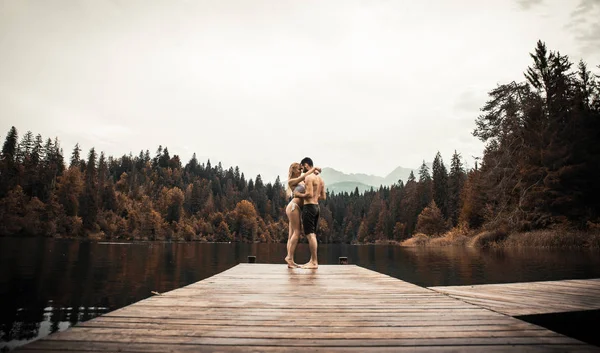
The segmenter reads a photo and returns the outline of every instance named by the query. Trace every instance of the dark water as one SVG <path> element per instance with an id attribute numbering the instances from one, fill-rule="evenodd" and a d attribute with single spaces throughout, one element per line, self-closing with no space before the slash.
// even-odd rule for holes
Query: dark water
<path id="1" fill-rule="evenodd" d="M 0 238 L 0 349 L 10 349 L 53 332 L 64 330 L 70 326 L 151 296 L 151 291 L 164 292 L 201 280 L 225 270 L 241 262 L 247 262 L 247 256 L 256 255 L 258 263 L 283 263 L 285 244 L 216 244 L 194 243 L 109 243 L 32 238 Z M 459 285 L 569 279 L 600 278 L 600 254 L 596 251 L 517 250 L 497 251 L 456 248 L 403 248 L 395 246 L 383 246 L 319 245 L 319 259 L 321 264 L 337 264 L 339 256 L 348 256 L 349 262 L 423 286 Z M 308 244 L 299 244 L 296 259 L 300 264 L 309 259 Z"/>

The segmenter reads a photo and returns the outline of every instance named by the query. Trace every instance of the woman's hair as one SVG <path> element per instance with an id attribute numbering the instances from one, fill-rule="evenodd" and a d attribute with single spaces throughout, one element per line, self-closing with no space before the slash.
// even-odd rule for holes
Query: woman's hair
<path id="1" fill-rule="evenodd" d="M 289 180 L 292 179 L 293 175 L 294 169 L 300 166 L 300 164 L 296 162 L 295 162 L 291 164 L 289 168 L 287 184 L 286 193 L 289 199 L 292 195 L 292 191 L 289 184 Z"/>

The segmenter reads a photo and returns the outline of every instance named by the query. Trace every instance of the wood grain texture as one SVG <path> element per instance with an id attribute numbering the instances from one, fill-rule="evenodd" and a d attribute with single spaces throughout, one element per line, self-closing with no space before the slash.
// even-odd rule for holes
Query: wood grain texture
<path id="1" fill-rule="evenodd" d="M 449 286 L 429 287 L 433 290 L 457 299 L 501 313 L 512 316 L 543 314 L 600 309 L 600 279 L 590 279 L 588 280 L 573 280 L 551 281 L 516 283 L 478 285 L 468 286 Z"/>
<path id="2" fill-rule="evenodd" d="M 317 270 L 289 269 L 284 265 L 241 264 L 224 272 L 191 285 L 145 299 L 21 347 L 16 351 L 29 352 L 266 352 L 302 351 L 311 352 L 504 352 L 508 351 L 529 352 L 593 352 L 598 348 L 545 329 L 426 288 L 421 287 L 357 266 L 324 265 Z M 567 283 L 564 287 L 588 288 L 588 283 Z M 501 296 L 485 298 L 486 303 L 504 302 Z M 550 294 L 544 301 L 554 300 Z M 590 301 L 593 297 L 580 298 Z"/>

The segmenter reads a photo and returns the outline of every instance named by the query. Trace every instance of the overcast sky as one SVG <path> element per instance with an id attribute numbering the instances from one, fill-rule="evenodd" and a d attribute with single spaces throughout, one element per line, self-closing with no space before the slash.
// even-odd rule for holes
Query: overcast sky
<path id="1" fill-rule="evenodd" d="M 473 166 L 472 156 L 481 156 L 483 145 L 470 134 L 488 91 L 500 83 L 521 81 L 538 38 L 575 61 L 583 58 L 592 68 L 600 63 L 600 0 L 442 0 L 416 1 L 300 0 L 243 1 L 145 0 L 0 0 L 0 131 L 3 139 L 11 126 L 16 126 L 21 137 L 27 130 L 61 140 L 67 160 L 75 143 L 79 142 L 86 155 L 90 148 L 117 156 L 149 149 L 152 157 L 160 144 L 181 157 L 185 165 L 195 151 L 200 161 L 222 162 L 225 168 L 238 165 L 248 178 L 261 174 L 264 180 L 273 181 L 278 174 L 285 180 L 289 164 L 309 155 L 317 165 L 331 167 L 349 173 L 364 173 L 385 176 L 397 166 L 417 168 L 423 159 L 430 163 L 438 149 L 448 164 L 455 148 Z"/>

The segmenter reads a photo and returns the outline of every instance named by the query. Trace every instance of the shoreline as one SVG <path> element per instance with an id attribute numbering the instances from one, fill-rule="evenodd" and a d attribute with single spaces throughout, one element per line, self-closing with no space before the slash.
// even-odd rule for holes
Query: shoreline
<path id="1" fill-rule="evenodd" d="M 421 233 L 415 234 L 410 238 L 401 241 L 395 240 L 378 240 L 374 242 L 360 243 L 345 243 L 349 245 L 390 245 L 404 247 L 442 247 L 455 246 L 475 248 L 496 248 L 511 249 L 526 248 L 549 249 L 600 249 L 600 229 L 580 230 L 550 229 L 521 232 L 509 232 L 502 230 L 464 230 L 455 228 L 441 235 L 428 235 Z M 229 244 L 237 242 L 218 242 L 201 239 L 187 240 L 176 237 L 168 239 L 130 238 L 107 238 L 97 233 L 84 236 L 72 236 L 58 235 L 44 238 L 66 240 L 82 240 L 108 244 L 115 243 L 133 244 L 138 243 L 210 243 Z M 40 236 L 11 235 L 0 238 L 36 238 Z M 281 242 L 257 242 L 265 244 Z M 323 244 L 344 244 L 342 243 L 319 243 Z M 251 242 L 240 242 L 247 244 L 255 244 Z"/>
<path id="2" fill-rule="evenodd" d="M 411 238 L 398 242 L 398 246 L 409 247 L 425 246 L 430 247 L 457 246 L 480 248 L 504 248 L 508 249 L 523 248 L 544 248 L 567 249 L 600 249 L 600 229 L 582 230 L 550 229 L 538 230 L 523 232 L 510 232 L 503 230 L 491 230 L 465 231 L 457 229 L 453 229 L 439 236 L 431 236 L 421 233 L 415 234 Z"/>

